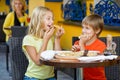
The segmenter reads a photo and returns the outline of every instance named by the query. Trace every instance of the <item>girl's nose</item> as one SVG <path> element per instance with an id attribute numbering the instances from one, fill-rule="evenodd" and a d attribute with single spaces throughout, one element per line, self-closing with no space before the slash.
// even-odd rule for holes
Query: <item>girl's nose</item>
<path id="1" fill-rule="evenodd" d="M 54 22 L 53 18 L 51 21 Z"/>

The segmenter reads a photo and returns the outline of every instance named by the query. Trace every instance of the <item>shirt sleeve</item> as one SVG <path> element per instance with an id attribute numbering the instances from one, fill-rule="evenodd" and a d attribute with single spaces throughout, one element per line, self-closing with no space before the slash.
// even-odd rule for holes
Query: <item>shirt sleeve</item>
<path id="1" fill-rule="evenodd" d="M 77 41 L 75 41 L 74 45 L 79 45 L 79 40 Z"/>
<path id="2" fill-rule="evenodd" d="M 28 35 L 24 37 L 22 45 L 23 47 L 27 45 L 32 46 L 34 46 L 34 41 L 33 37 L 32 37 Z"/>

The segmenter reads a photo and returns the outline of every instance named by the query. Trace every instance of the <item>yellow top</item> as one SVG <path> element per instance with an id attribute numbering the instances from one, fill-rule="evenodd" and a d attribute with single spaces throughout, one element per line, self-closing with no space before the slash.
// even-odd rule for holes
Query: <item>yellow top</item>
<path id="1" fill-rule="evenodd" d="M 8 39 L 12 32 L 10 32 L 12 31 L 4 28 L 10 28 L 13 26 L 14 26 L 14 14 L 15 16 L 14 12 L 10 12 L 6 17 L 6 18 L 3 25 L 3 30 L 6 35 L 6 41 L 8 41 Z M 22 24 L 22 22 L 24 18 L 25 26 L 28 26 L 27 17 L 29 16 L 25 13 L 24 12 L 24 17 L 20 17 L 18 19 Z M 22 20 L 20 19 L 22 18 Z"/>
<path id="2" fill-rule="evenodd" d="M 43 43 L 43 39 L 39 39 L 30 35 L 26 35 L 23 40 L 23 42 L 22 47 L 25 54 L 28 59 L 29 63 L 27 70 L 25 74 L 26 76 L 31 77 L 37 78 L 40 79 L 45 79 L 49 78 L 54 77 L 54 67 L 50 66 L 43 65 L 39 66 L 38 66 L 32 61 L 27 52 L 25 48 L 23 47 L 26 45 L 32 46 L 36 48 L 37 52 L 39 52 L 40 48 L 41 48 Z M 53 50 L 53 42 L 51 38 L 48 43 L 47 50 Z"/>

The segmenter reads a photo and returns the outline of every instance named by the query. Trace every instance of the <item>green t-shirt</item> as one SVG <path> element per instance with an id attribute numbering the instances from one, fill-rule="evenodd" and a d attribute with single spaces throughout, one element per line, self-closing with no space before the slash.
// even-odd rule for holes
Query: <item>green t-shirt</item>
<path id="1" fill-rule="evenodd" d="M 30 35 L 28 35 L 24 37 L 22 45 L 23 50 L 27 58 L 28 58 L 29 64 L 26 72 L 25 75 L 29 77 L 32 77 L 40 79 L 44 79 L 49 78 L 54 76 L 54 67 L 50 66 L 44 65 L 39 66 L 34 63 L 31 59 L 26 51 L 27 50 L 23 47 L 26 45 L 32 46 L 36 48 L 37 52 L 39 52 L 40 48 L 41 48 L 43 43 L 43 39 L 39 39 Z M 53 50 L 53 43 L 52 39 L 50 39 L 47 46 L 47 50 Z"/>

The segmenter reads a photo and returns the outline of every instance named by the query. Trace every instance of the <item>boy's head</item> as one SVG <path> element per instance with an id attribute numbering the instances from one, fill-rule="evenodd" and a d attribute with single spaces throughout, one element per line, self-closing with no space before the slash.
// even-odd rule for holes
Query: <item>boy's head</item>
<path id="1" fill-rule="evenodd" d="M 88 25 L 93 28 L 93 30 L 97 32 L 97 34 L 96 32 L 97 36 L 99 36 L 103 29 L 104 25 L 104 21 L 102 17 L 96 14 L 92 14 L 92 15 L 87 16 L 83 19 L 82 24 L 83 25 Z"/>

